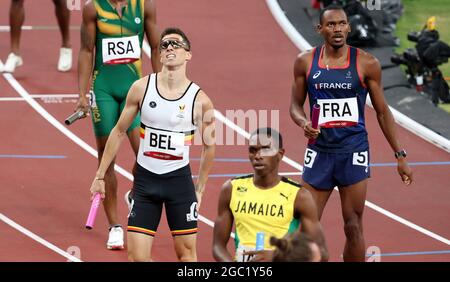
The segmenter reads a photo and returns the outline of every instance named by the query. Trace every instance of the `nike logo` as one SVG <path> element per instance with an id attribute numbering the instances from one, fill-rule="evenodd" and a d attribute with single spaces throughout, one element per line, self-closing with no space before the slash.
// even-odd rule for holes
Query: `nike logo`
<path id="1" fill-rule="evenodd" d="M 282 193 L 280 191 L 280 195 L 286 199 L 287 201 L 288 199 L 288 197 Z"/>

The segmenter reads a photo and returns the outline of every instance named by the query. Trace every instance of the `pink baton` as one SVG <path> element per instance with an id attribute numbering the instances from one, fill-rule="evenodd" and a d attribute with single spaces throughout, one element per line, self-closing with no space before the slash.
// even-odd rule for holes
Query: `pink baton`
<path id="1" fill-rule="evenodd" d="M 92 229 L 94 225 L 98 209 L 100 205 L 101 199 L 100 193 L 95 193 L 94 198 L 92 202 L 89 214 L 85 225 L 86 229 Z"/>
<path id="2" fill-rule="evenodd" d="M 312 120 L 311 118 L 312 126 L 315 129 L 319 128 L 318 127 L 318 123 L 320 111 L 320 105 L 318 104 L 314 104 L 312 110 Z M 308 144 L 314 144 L 316 141 L 316 139 L 309 139 Z"/>

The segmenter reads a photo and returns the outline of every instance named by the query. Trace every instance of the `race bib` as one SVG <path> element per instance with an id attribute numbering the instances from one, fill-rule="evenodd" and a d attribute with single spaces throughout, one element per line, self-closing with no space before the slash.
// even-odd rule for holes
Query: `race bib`
<path id="1" fill-rule="evenodd" d="M 367 167 L 368 165 L 368 151 L 365 151 L 361 152 L 357 152 L 353 153 L 352 164 L 354 165 Z"/>
<path id="2" fill-rule="evenodd" d="M 112 38 L 106 38 L 102 40 L 102 46 L 103 64 L 128 64 L 140 59 L 141 54 L 141 50 L 138 35 L 128 37 Z"/>
<path id="3" fill-rule="evenodd" d="M 316 157 L 318 153 L 308 147 L 305 152 L 304 161 L 304 167 L 312 168 L 313 165 Z"/>
<path id="4" fill-rule="evenodd" d="M 239 243 L 237 250 L 236 248 L 235 258 L 236 262 L 246 262 L 250 261 L 253 257 L 253 255 L 244 255 L 244 251 L 254 251 L 255 249 L 255 248 L 244 246 L 240 244 Z"/>
<path id="5" fill-rule="evenodd" d="M 144 143 L 144 155 L 150 157 L 163 160 L 179 160 L 183 159 L 184 147 L 184 141 L 185 137 L 184 133 L 180 133 L 158 130 L 156 129 L 146 128 L 145 132 Z"/>
<path id="6" fill-rule="evenodd" d="M 320 106 L 319 124 L 321 127 L 328 128 L 344 127 L 353 126 L 358 124 L 359 117 L 359 113 L 357 101 L 356 97 L 351 98 L 331 99 L 318 99 L 317 102 Z"/>

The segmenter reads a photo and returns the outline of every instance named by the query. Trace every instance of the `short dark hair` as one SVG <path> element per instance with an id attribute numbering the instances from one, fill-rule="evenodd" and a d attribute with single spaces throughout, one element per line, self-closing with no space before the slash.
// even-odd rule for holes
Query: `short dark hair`
<path id="1" fill-rule="evenodd" d="M 191 50 L 191 44 L 188 38 L 184 32 L 179 28 L 175 27 L 168 27 L 170 28 L 166 28 L 161 34 L 160 38 L 160 42 L 166 36 L 170 34 L 176 34 L 180 35 L 183 39 L 184 42 L 186 42 L 188 49 L 189 50 Z"/>
<path id="2" fill-rule="evenodd" d="M 273 258 L 273 262 L 309 262 L 313 260 L 313 254 L 311 248 L 311 244 L 315 243 L 309 236 L 303 233 L 297 231 L 293 233 L 289 233 L 282 238 L 277 238 L 272 236 L 270 239 L 270 244 L 275 246 L 274 254 Z"/>
<path id="3" fill-rule="evenodd" d="M 276 130 L 272 128 L 267 127 L 265 128 L 259 128 L 250 135 L 250 137 L 254 136 L 255 135 L 265 135 L 271 138 L 277 143 L 278 149 L 283 149 L 283 140 L 281 134 Z"/>
<path id="4" fill-rule="evenodd" d="M 342 10 L 347 15 L 344 8 L 340 5 L 336 3 L 333 3 L 320 11 L 320 17 L 319 15 L 320 24 L 324 23 L 323 22 L 323 17 L 325 12 L 332 10 Z"/>

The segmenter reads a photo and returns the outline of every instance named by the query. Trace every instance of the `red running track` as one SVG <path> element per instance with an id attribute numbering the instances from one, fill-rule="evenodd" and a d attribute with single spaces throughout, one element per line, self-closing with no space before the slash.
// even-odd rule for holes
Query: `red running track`
<path id="1" fill-rule="evenodd" d="M 157 1 L 159 27 L 179 26 L 187 33 L 193 44 L 193 59 L 189 67 L 189 76 L 199 84 L 212 99 L 217 109 L 225 114 L 226 110 L 279 110 L 281 131 L 285 138 L 287 156 L 301 164 L 306 143 L 299 130 L 290 119 L 288 111 L 293 62 L 298 52 L 272 17 L 264 1 L 256 0 L 237 1 L 177 0 L 169 2 Z M 65 251 L 74 245 L 80 249 L 82 261 L 126 261 L 126 251 L 109 251 L 104 247 L 107 235 L 106 220 L 103 214 L 98 217 L 95 228 L 89 232 L 83 226 L 89 207 L 89 186 L 95 172 L 97 160 L 59 131 L 24 101 L 0 101 L 2 141 L 0 145 L 0 155 L 42 155 L 65 156 L 60 159 L 37 159 L 2 157 L 0 161 L 0 213 L 9 218 Z M 368 200 L 385 209 L 445 238 L 450 239 L 449 204 L 450 197 L 448 165 L 414 166 L 415 184 L 407 188 L 402 185 L 394 167 L 373 167 L 369 183 Z M 22 33 L 22 54 L 26 65 L 17 69 L 14 78 L 29 94 L 71 94 L 77 92 L 76 70 L 63 74 L 55 71 L 60 38 L 57 30 L 35 30 Z M 382 257 L 381 261 L 450 261 L 450 246 L 366 207 L 364 223 L 367 246 L 376 246 L 389 256 Z M 0 221 L 0 261 L 66 261 L 67 259 Z M 340 261 L 344 238 L 338 194 L 334 193 L 325 211 L 322 221 L 332 261 Z M 398 126 L 398 137 L 408 150 L 410 162 L 449 162 L 449 154 Z M 370 142 L 372 163 L 389 163 L 395 160 L 377 124 L 373 109 L 368 108 L 366 116 Z M 39 26 L 56 26 L 51 1 L 26 1 L 26 25 Z M 158 261 L 172 261 L 176 259 L 166 221 L 162 220 L 153 249 L 153 258 Z M 211 220 L 215 219 L 218 192 L 226 177 L 210 178 L 200 214 Z M 75 99 L 35 100 L 60 122 L 73 110 Z M 203 222 L 199 222 L 198 256 L 200 261 L 211 261 L 212 228 Z M 84 120 L 67 128 L 95 149 L 95 143 L 90 121 Z M 247 163 L 228 163 L 216 162 L 212 174 L 246 173 L 252 170 Z M 246 146 L 218 146 L 217 158 L 246 158 Z M 117 160 L 119 165 L 130 172 L 133 162 L 133 155 L 128 144 L 123 144 Z M 0 80 L 1 97 L 21 97 L 3 76 Z M 9 48 L 9 33 L 0 32 L 0 58 L 6 58 Z M 120 198 L 131 186 L 131 181 L 118 174 Z M 79 31 L 75 29 L 71 32 L 74 51 L 79 49 Z M 126 224 L 126 205 L 119 201 L 119 210 L 123 224 Z M 8 25 L 7 8 L 0 11 L 0 25 Z M 71 24 L 79 27 L 81 12 L 73 11 Z M 426 252 L 447 251 L 443 254 L 405 254 L 405 252 Z M 282 171 L 291 172 L 296 170 L 283 162 Z M 191 156 L 199 157 L 199 148 L 194 147 Z M 198 162 L 192 161 L 193 171 L 197 172 Z M 149 60 L 145 59 L 145 71 L 149 71 Z M 33 11 L 46 11 L 39 14 Z"/>

